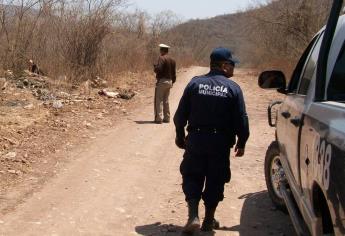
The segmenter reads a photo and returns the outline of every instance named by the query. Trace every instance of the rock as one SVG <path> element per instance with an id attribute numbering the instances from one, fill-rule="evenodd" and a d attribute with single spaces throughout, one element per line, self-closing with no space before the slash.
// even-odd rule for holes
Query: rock
<path id="1" fill-rule="evenodd" d="M 53 108 L 57 109 L 61 109 L 63 106 L 62 102 L 59 100 L 54 100 L 52 105 L 53 107 Z"/>
<path id="2" fill-rule="evenodd" d="M 59 99 L 60 98 L 64 99 L 68 99 L 72 96 L 70 94 L 62 91 L 58 94 Z"/>
<path id="3" fill-rule="evenodd" d="M 19 144 L 18 141 L 4 137 L 2 138 L 7 141 L 12 145 L 18 145 Z"/>
<path id="4" fill-rule="evenodd" d="M 97 114 L 96 118 L 99 119 L 103 119 L 104 117 L 103 118 L 103 113 L 98 113 L 100 114 Z"/>
<path id="5" fill-rule="evenodd" d="M 124 89 L 126 90 L 122 90 L 119 95 L 120 98 L 128 100 L 134 97 L 135 96 L 135 92 L 134 92 L 130 89 L 128 90 Z"/>
<path id="6" fill-rule="evenodd" d="M 119 207 L 115 209 L 117 210 L 117 211 L 121 213 L 125 213 L 127 211 L 123 208 Z"/>
<path id="7" fill-rule="evenodd" d="M 103 88 L 107 87 L 107 81 L 103 79 L 98 76 L 96 76 L 96 78 L 91 80 L 90 85 L 92 86 L 90 87 L 97 88 Z"/>
<path id="8" fill-rule="evenodd" d="M 84 126 L 88 127 L 86 128 L 91 128 L 92 126 L 92 124 L 88 122 L 84 121 Z"/>
<path id="9" fill-rule="evenodd" d="M 10 169 L 9 171 L 8 169 L 8 173 L 13 174 L 17 174 L 17 171 L 15 170 Z"/>
<path id="10" fill-rule="evenodd" d="M 35 106 L 31 103 L 29 104 L 25 106 L 24 105 L 24 109 L 28 109 L 29 110 L 33 108 Z"/>
<path id="11" fill-rule="evenodd" d="M 15 159 L 17 155 L 17 153 L 15 152 L 9 152 L 2 157 L 6 160 L 15 160 Z"/>
<path id="12" fill-rule="evenodd" d="M 7 80 L 4 78 L 0 78 L 0 88 L 1 90 L 5 90 L 7 86 Z"/>
<path id="13" fill-rule="evenodd" d="M 17 88 L 22 89 L 24 89 L 24 85 L 23 84 L 19 84 L 18 83 Z"/>
<path id="14" fill-rule="evenodd" d="M 5 73 L 5 77 L 8 78 L 13 78 L 14 76 L 13 71 L 9 70 L 8 69 Z"/>
<path id="15" fill-rule="evenodd" d="M 45 101 L 57 99 L 55 97 L 49 90 L 45 89 L 38 89 L 33 91 L 33 95 L 39 99 L 40 100 Z"/>
<path id="16" fill-rule="evenodd" d="M 27 87 L 31 84 L 29 82 L 28 79 L 24 79 L 23 81 L 23 85 Z"/>

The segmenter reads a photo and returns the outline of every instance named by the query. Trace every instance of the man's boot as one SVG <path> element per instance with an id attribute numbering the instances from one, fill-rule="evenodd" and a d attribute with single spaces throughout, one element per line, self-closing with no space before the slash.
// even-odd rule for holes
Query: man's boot
<path id="1" fill-rule="evenodd" d="M 212 208 L 210 208 L 206 207 L 205 212 L 205 217 L 202 224 L 201 229 L 203 231 L 212 231 L 214 229 L 218 229 L 219 227 L 219 223 L 214 217 L 216 209 L 216 207 Z"/>
<path id="2" fill-rule="evenodd" d="M 193 199 L 188 201 L 188 220 L 186 224 L 183 229 L 183 233 L 186 233 L 191 234 L 199 230 L 200 228 L 200 222 L 199 218 L 198 213 L 199 200 Z"/>

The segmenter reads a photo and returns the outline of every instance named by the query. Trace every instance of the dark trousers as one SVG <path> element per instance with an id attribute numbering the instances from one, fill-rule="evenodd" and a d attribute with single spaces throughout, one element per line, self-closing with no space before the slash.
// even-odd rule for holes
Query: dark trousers
<path id="1" fill-rule="evenodd" d="M 230 149 L 229 140 L 225 135 L 209 133 L 190 133 L 187 138 L 186 144 L 186 148 L 180 168 L 180 173 L 181 171 L 183 181 L 182 186 L 186 201 L 193 199 L 203 199 L 205 206 L 210 208 L 217 207 L 218 203 L 224 199 L 224 187 L 225 183 L 229 182 L 231 177 L 230 164 Z"/>

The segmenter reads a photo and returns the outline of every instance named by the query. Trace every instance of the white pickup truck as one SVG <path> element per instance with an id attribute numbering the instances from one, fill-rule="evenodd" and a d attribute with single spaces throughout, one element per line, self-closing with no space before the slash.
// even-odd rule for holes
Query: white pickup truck
<path id="1" fill-rule="evenodd" d="M 287 96 L 283 101 L 277 101 L 269 106 L 269 125 L 276 127 L 276 140 L 272 142 L 267 151 L 265 162 L 265 170 L 266 182 L 269 194 L 273 202 L 279 209 L 288 210 L 298 235 L 345 235 L 345 16 L 339 16 L 343 5 L 343 0 L 334 0 L 332 9 L 327 26 L 321 29 L 315 36 L 301 57 L 287 86 L 284 74 L 280 71 L 266 71 L 260 74 L 258 82 L 260 87 L 268 89 L 274 88 Z M 271 108 L 278 105 L 277 109 Z"/>

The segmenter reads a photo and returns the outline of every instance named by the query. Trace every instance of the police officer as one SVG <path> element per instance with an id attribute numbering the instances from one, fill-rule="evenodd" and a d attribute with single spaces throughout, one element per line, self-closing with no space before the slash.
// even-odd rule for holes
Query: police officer
<path id="1" fill-rule="evenodd" d="M 214 215 L 219 202 L 223 200 L 224 187 L 225 183 L 229 182 L 231 177 L 229 156 L 231 147 L 235 146 L 235 156 L 239 157 L 244 155 L 246 142 L 249 136 L 249 130 L 248 119 L 242 92 L 240 86 L 228 78 L 232 77 L 235 65 L 238 61 L 232 57 L 231 51 L 226 48 L 221 47 L 213 50 L 210 56 L 210 72 L 205 75 L 194 77 L 189 83 L 185 89 L 174 118 L 176 130 L 176 138 L 175 143 L 179 148 L 186 149 L 180 167 L 183 181 L 182 186 L 188 206 L 188 220 L 183 231 L 187 233 L 192 233 L 200 228 L 200 224 L 198 212 L 199 201 L 203 199 L 205 207 L 205 216 L 201 228 L 202 231 L 211 231 L 220 224 L 214 219 Z M 186 138 L 184 128 L 187 124 L 188 136 Z"/>
<path id="2" fill-rule="evenodd" d="M 154 108 L 155 118 L 154 122 L 159 124 L 163 122 L 168 123 L 170 122 L 169 96 L 173 83 L 176 81 L 176 63 L 168 54 L 170 46 L 164 44 L 160 44 L 160 55 L 156 64 L 154 64 L 154 71 L 156 74 L 157 83 L 156 84 L 155 91 Z M 163 118 L 162 115 L 162 103 L 163 105 Z"/>

